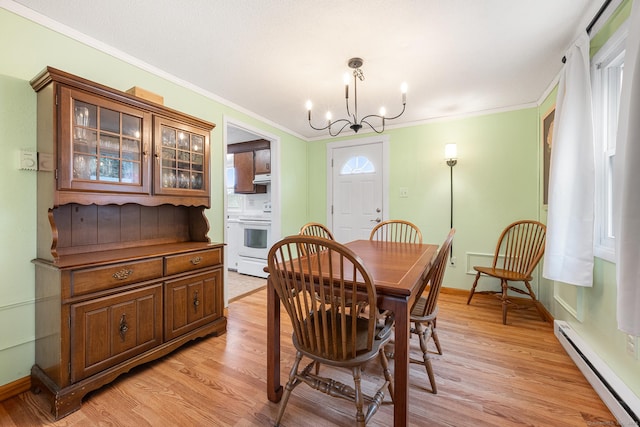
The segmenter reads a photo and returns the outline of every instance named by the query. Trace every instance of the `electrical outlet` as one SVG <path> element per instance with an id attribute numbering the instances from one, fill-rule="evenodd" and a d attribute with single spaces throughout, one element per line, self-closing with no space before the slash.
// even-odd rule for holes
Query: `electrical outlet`
<path id="1" fill-rule="evenodd" d="M 408 196 L 408 188 L 406 187 L 400 187 L 399 192 L 399 196 L 402 198 L 407 198 Z"/>
<path id="2" fill-rule="evenodd" d="M 451 267 L 455 267 L 457 263 L 457 257 L 453 256 L 450 259 L 450 265 Z"/>
<path id="3" fill-rule="evenodd" d="M 627 353 L 634 357 L 634 359 L 638 360 L 639 355 L 638 354 L 638 338 L 639 337 L 628 334 L 626 336 L 626 347 Z"/>

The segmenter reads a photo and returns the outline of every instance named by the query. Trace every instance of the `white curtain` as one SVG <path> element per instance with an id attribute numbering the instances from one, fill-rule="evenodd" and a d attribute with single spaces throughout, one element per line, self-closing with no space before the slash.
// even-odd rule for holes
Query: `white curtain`
<path id="1" fill-rule="evenodd" d="M 620 107 L 618 131 L 614 164 L 614 202 L 616 253 L 616 263 L 618 290 L 617 319 L 619 329 L 629 334 L 640 336 L 640 53 L 640 1 L 636 0 L 633 4 L 629 22 L 629 33 L 627 39 Z"/>
<path id="2" fill-rule="evenodd" d="M 585 31 L 566 54 L 566 63 L 559 82 L 553 133 L 549 179 L 548 217 L 547 222 L 547 241 L 544 259 L 543 276 L 549 279 L 580 286 L 592 286 L 594 256 L 593 251 L 595 184 L 594 141 L 589 60 L 589 37 Z"/>

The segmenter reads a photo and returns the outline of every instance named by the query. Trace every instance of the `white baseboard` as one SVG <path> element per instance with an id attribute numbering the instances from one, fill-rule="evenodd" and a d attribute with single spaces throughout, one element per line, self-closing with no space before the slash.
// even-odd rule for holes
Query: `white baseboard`
<path id="1" fill-rule="evenodd" d="M 554 324 L 554 332 L 563 347 L 609 409 L 621 426 L 633 426 L 640 425 L 640 400 L 604 362 L 584 341 L 567 322 L 556 320 Z"/>

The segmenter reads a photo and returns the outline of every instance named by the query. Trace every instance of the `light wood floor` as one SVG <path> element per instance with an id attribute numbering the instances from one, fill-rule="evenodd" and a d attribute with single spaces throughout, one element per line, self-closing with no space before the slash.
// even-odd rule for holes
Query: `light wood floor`
<path id="1" fill-rule="evenodd" d="M 425 390 L 427 379 L 422 365 L 411 365 L 410 421 L 415 426 L 574 426 L 617 425 L 613 417 L 557 342 L 550 324 L 542 322 L 534 310 L 509 312 L 509 325 L 502 326 L 499 301 L 490 296 L 477 295 L 471 306 L 466 306 L 466 294 L 454 293 L 441 294 L 438 328 L 444 354 L 432 356 L 439 392 L 436 396 Z M 80 410 L 55 423 L 49 414 L 49 407 L 43 396 L 28 392 L 0 403 L 0 426 L 29 426 L 46 425 L 69 426 L 105 425 L 114 426 L 271 426 L 279 406 L 266 399 L 266 290 L 261 290 L 229 305 L 227 335 L 197 341 L 159 360 L 133 370 L 113 383 L 87 395 Z M 329 397 L 300 384 L 291 398 L 282 424 L 288 426 L 305 426 L 352 425 L 353 410 L 350 402 Z M 293 353 L 289 325 L 283 327 L 283 383 L 291 365 Z M 384 405 L 373 418 L 370 426 L 392 426 L 392 408 Z M 372 364 L 363 376 L 363 385 L 371 386 L 383 376 Z M 417 339 L 412 338 L 412 349 L 417 350 Z"/>

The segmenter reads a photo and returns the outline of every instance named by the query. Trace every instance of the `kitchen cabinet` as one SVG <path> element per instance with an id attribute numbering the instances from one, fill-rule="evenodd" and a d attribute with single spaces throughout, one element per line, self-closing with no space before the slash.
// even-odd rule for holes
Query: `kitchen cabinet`
<path id="1" fill-rule="evenodd" d="M 139 365 L 163 356 L 192 340 L 226 332 L 226 319 L 223 315 L 224 244 L 209 241 L 209 224 L 203 212 L 210 204 L 209 175 L 209 137 L 213 124 L 55 69 L 48 68 L 31 81 L 38 100 L 38 152 L 43 162 L 37 176 L 37 257 L 35 261 L 35 364 L 30 375 L 33 391 L 44 391 L 51 402 L 53 417 L 58 419 L 78 409 L 84 396 Z"/>
<path id="2" fill-rule="evenodd" d="M 270 149 L 262 149 L 254 151 L 255 174 L 266 174 L 271 173 L 270 165 L 271 159 L 271 153 Z"/>
<path id="3" fill-rule="evenodd" d="M 255 165 L 255 155 L 254 151 L 247 151 L 243 152 L 234 153 L 234 164 L 236 181 L 234 188 L 234 193 L 245 194 L 266 193 L 266 187 L 267 186 L 253 183 L 256 174 Z"/>

